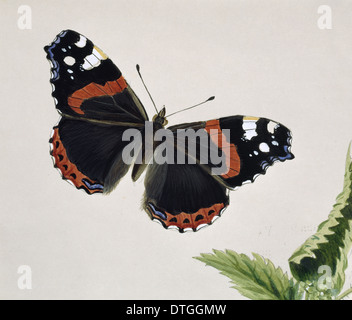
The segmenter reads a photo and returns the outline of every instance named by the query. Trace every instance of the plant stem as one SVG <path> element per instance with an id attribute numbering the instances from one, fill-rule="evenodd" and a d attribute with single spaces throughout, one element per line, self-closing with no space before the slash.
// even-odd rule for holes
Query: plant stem
<path id="1" fill-rule="evenodd" d="M 341 300 L 345 297 L 350 294 L 352 294 L 352 288 L 351 288 L 347 290 L 336 298 L 336 300 Z"/>

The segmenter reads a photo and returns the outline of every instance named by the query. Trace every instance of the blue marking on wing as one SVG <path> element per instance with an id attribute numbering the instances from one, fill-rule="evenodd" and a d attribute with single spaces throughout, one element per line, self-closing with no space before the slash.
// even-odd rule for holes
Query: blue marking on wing
<path id="1" fill-rule="evenodd" d="M 294 158 L 293 154 L 289 151 L 289 146 L 287 145 L 284 146 L 284 151 L 286 152 L 286 156 L 282 157 L 278 157 L 280 161 L 281 160 L 282 161 L 288 159 L 292 159 Z"/>
<path id="2" fill-rule="evenodd" d="M 52 62 L 53 66 L 52 70 L 53 74 L 52 80 L 54 81 L 58 79 L 59 77 L 59 63 L 54 59 L 54 55 L 52 51 L 56 46 L 56 45 L 60 43 L 61 39 L 60 38 L 64 37 L 67 32 L 68 31 L 63 31 L 51 45 L 52 46 L 48 47 L 47 51 L 50 57 L 50 61 Z"/>
<path id="3" fill-rule="evenodd" d="M 82 179 L 82 182 L 91 190 L 96 190 L 98 189 L 103 190 L 104 186 L 103 185 L 98 183 L 92 184 L 87 180 L 86 179 Z"/>
<path id="4" fill-rule="evenodd" d="M 260 165 L 262 168 L 264 170 L 274 162 L 278 160 L 283 161 L 287 160 L 292 159 L 294 158 L 293 154 L 289 151 L 289 147 L 290 146 L 286 145 L 282 147 L 286 153 L 286 155 L 284 156 L 272 156 L 267 160 L 262 161 L 260 164 Z"/>
<path id="5" fill-rule="evenodd" d="M 162 219 L 165 220 L 167 220 L 167 217 L 163 212 L 156 210 L 154 206 L 150 203 L 148 203 L 150 208 L 152 209 L 154 213 Z"/>

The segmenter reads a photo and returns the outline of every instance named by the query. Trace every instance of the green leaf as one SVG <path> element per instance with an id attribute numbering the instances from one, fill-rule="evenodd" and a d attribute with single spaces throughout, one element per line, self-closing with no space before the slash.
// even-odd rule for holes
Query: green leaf
<path id="1" fill-rule="evenodd" d="M 298 281 L 317 281 L 322 275 L 319 271 L 319 266 L 329 266 L 331 271 L 331 280 L 333 295 L 337 295 L 341 290 L 345 281 L 345 271 L 348 261 L 347 256 L 351 248 L 352 240 L 352 177 L 351 144 L 348 151 L 346 162 L 343 191 L 338 196 L 328 219 L 319 225 L 316 233 L 304 242 L 305 243 L 295 251 L 289 260 L 290 268 L 293 275 Z"/>
<path id="2" fill-rule="evenodd" d="M 234 284 L 233 288 L 237 289 L 242 295 L 254 300 L 285 300 L 297 297 L 296 287 L 293 281 L 288 278 L 287 274 L 284 274 L 281 268 L 276 268 L 270 260 L 264 258 L 257 254 L 253 253 L 254 259 L 251 260 L 246 254 L 239 254 L 230 250 L 223 251 L 213 250 L 214 254 L 203 254 L 195 258 L 214 268 L 218 269 L 220 273 L 230 278 L 232 283 Z"/>

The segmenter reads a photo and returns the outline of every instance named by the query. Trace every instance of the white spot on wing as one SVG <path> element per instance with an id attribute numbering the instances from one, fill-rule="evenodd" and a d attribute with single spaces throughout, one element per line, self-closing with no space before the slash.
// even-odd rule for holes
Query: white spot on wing
<path id="1" fill-rule="evenodd" d="M 267 128 L 268 132 L 273 133 L 274 133 L 275 129 L 280 125 L 278 123 L 271 121 L 269 121 L 268 125 L 267 123 Z"/>
<path id="2" fill-rule="evenodd" d="M 100 65 L 101 61 L 107 59 L 107 57 L 99 48 L 94 46 L 91 54 L 86 56 L 84 59 L 85 61 L 83 65 L 82 64 L 83 69 L 87 70 L 91 70 L 91 69 Z"/>
<path id="3" fill-rule="evenodd" d="M 88 70 L 90 70 L 94 67 L 90 64 L 89 63 L 85 58 L 85 61 L 83 65 L 82 64 L 83 69 Z"/>
<path id="4" fill-rule="evenodd" d="M 221 216 L 217 215 L 213 217 L 211 221 L 212 223 L 217 220 L 217 219 Z"/>
<path id="5" fill-rule="evenodd" d="M 253 176 L 253 180 L 254 180 L 261 174 L 258 173 Z"/>
<path id="6" fill-rule="evenodd" d="M 90 54 L 84 58 L 85 61 L 83 65 L 81 66 L 86 70 L 90 70 L 94 68 L 95 67 L 99 66 L 101 62 L 94 54 Z"/>
<path id="7" fill-rule="evenodd" d="M 245 139 L 250 140 L 254 137 L 258 135 L 257 134 L 256 130 L 247 130 L 244 135 Z"/>
<path id="8" fill-rule="evenodd" d="M 267 143 L 263 142 L 259 145 L 259 150 L 263 152 L 265 152 L 265 153 L 270 151 L 270 149 Z"/>
<path id="9" fill-rule="evenodd" d="M 258 135 L 256 131 L 257 126 L 256 121 L 257 120 L 243 120 L 243 122 L 242 127 L 245 132 L 244 135 L 244 137 L 246 140 L 250 140 L 254 137 Z"/>
<path id="10" fill-rule="evenodd" d="M 82 48 L 86 45 L 87 39 L 88 38 L 83 37 L 85 36 L 80 35 L 80 40 L 79 38 L 78 42 L 75 43 L 76 46 Z"/>
<path id="11" fill-rule="evenodd" d="M 100 64 L 100 60 L 93 54 L 92 54 L 88 56 L 84 59 L 88 60 L 89 63 L 93 66 L 94 66 L 94 67 L 99 65 Z"/>
<path id="12" fill-rule="evenodd" d="M 100 54 L 100 52 L 95 49 L 97 48 L 93 48 L 92 54 L 96 56 L 97 58 L 101 60 L 105 58 Z"/>
<path id="13" fill-rule="evenodd" d="M 65 180 L 70 184 L 75 187 L 75 186 L 71 180 L 67 179 Z"/>
<path id="14" fill-rule="evenodd" d="M 201 225 L 197 226 L 196 230 L 198 231 L 199 230 L 209 225 L 207 224 L 199 224 Z"/>
<path id="15" fill-rule="evenodd" d="M 152 219 L 153 221 L 159 223 L 161 225 L 163 224 L 157 219 Z"/>
<path id="16" fill-rule="evenodd" d="M 176 225 L 172 225 L 167 228 L 168 229 L 174 229 L 178 230 L 179 229 Z"/>
<path id="17" fill-rule="evenodd" d="M 252 120 L 243 120 L 243 124 L 242 126 L 244 130 L 255 130 L 257 126 L 256 123 L 256 121 Z"/>
<path id="18" fill-rule="evenodd" d="M 74 58 L 71 56 L 67 56 L 64 58 L 64 62 L 65 64 L 70 66 L 74 65 L 76 61 L 75 58 Z"/>

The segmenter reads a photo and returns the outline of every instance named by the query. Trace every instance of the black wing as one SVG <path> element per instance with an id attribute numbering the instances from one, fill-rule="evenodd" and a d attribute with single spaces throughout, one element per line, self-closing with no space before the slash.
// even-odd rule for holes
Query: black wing
<path id="1" fill-rule="evenodd" d="M 204 146 L 209 149 L 207 159 L 203 159 L 199 149 L 205 145 L 197 140 L 197 154 L 196 152 L 197 163 L 201 165 L 203 169 L 210 173 L 220 182 L 230 189 L 235 189 L 248 182 L 253 182 L 260 174 L 265 174 L 267 169 L 277 161 L 293 160 L 294 156 L 291 152 L 291 144 L 292 136 L 290 130 L 283 125 L 270 119 L 244 116 L 231 116 L 218 119 L 174 126 L 169 129 L 176 133 L 177 131 L 190 128 L 201 131 L 206 131 L 209 136 L 209 142 Z M 215 149 L 219 151 L 226 165 L 223 171 L 214 169 L 222 167 L 222 163 L 217 163 L 213 160 L 211 152 Z"/>
<path id="2" fill-rule="evenodd" d="M 222 213 L 229 203 L 228 195 L 225 187 L 219 183 L 214 179 L 199 166 L 190 164 L 157 164 L 155 162 L 149 166 L 145 179 L 145 192 L 143 201 L 143 205 L 150 218 L 161 223 L 165 228 L 170 229 L 174 228 L 182 232 L 190 230 L 196 231 L 205 226 L 213 223 Z"/>
<path id="3" fill-rule="evenodd" d="M 152 219 L 159 221 L 166 228 L 177 228 L 181 232 L 189 229 L 195 231 L 201 227 L 212 223 L 213 219 L 220 216 L 222 212 L 229 202 L 227 193 L 227 189 L 234 189 L 249 181 L 253 182 L 259 174 L 265 174 L 267 168 L 277 161 L 285 161 L 294 157 L 290 151 L 291 133 L 287 128 L 276 122 L 263 118 L 239 116 L 233 116 L 214 120 L 177 125 L 170 128 L 173 138 L 167 143 L 167 139 L 156 148 L 153 162 L 148 169 L 145 181 L 145 193 L 143 203 L 145 209 Z M 169 157 L 167 154 L 168 150 L 174 150 Z M 181 134 L 190 131 L 189 135 Z M 170 148 L 164 148 L 168 144 Z M 184 161 L 180 164 L 180 158 Z"/>
<path id="4" fill-rule="evenodd" d="M 144 124 L 148 118 L 144 108 L 138 98 L 125 80 L 120 71 L 104 53 L 87 38 L 72 30 L 65 30 L 60 33 L 51 44 L 44 48 L 51 65 L 52 76 L 50 81 L 53 87 L 52 95 L 56 106 L 63 118 L 54 129 L 52 137 L 50 141 L 55 165 L 61 172 L 62 176 L 78 188 L 82 188 L 90 194 L 100 192 L 110 192 L 128 170 L 129 164 L 122 161 L 122 151 L 128 142 L 121 141 L 124 130 L 131 128 L 143 132 Z"/>
<path id="5" fill-rule="evenodd" d="M 47 54 L 47 58 L 51 64 L 51 70 L 52 76 L 50 80 L 53 87 L 52 95 L 55 101 L 56 107 L 61 113 L 75 117 L 122 122 L 139 123 L 144 123 L 148 118 L 145 109 L 118 69 L 103 51 L 96 46 L 88 39 L 82 35 L 72 30 L 65 30 L 60 33 L 52 43 L 44 48 Z"/>

